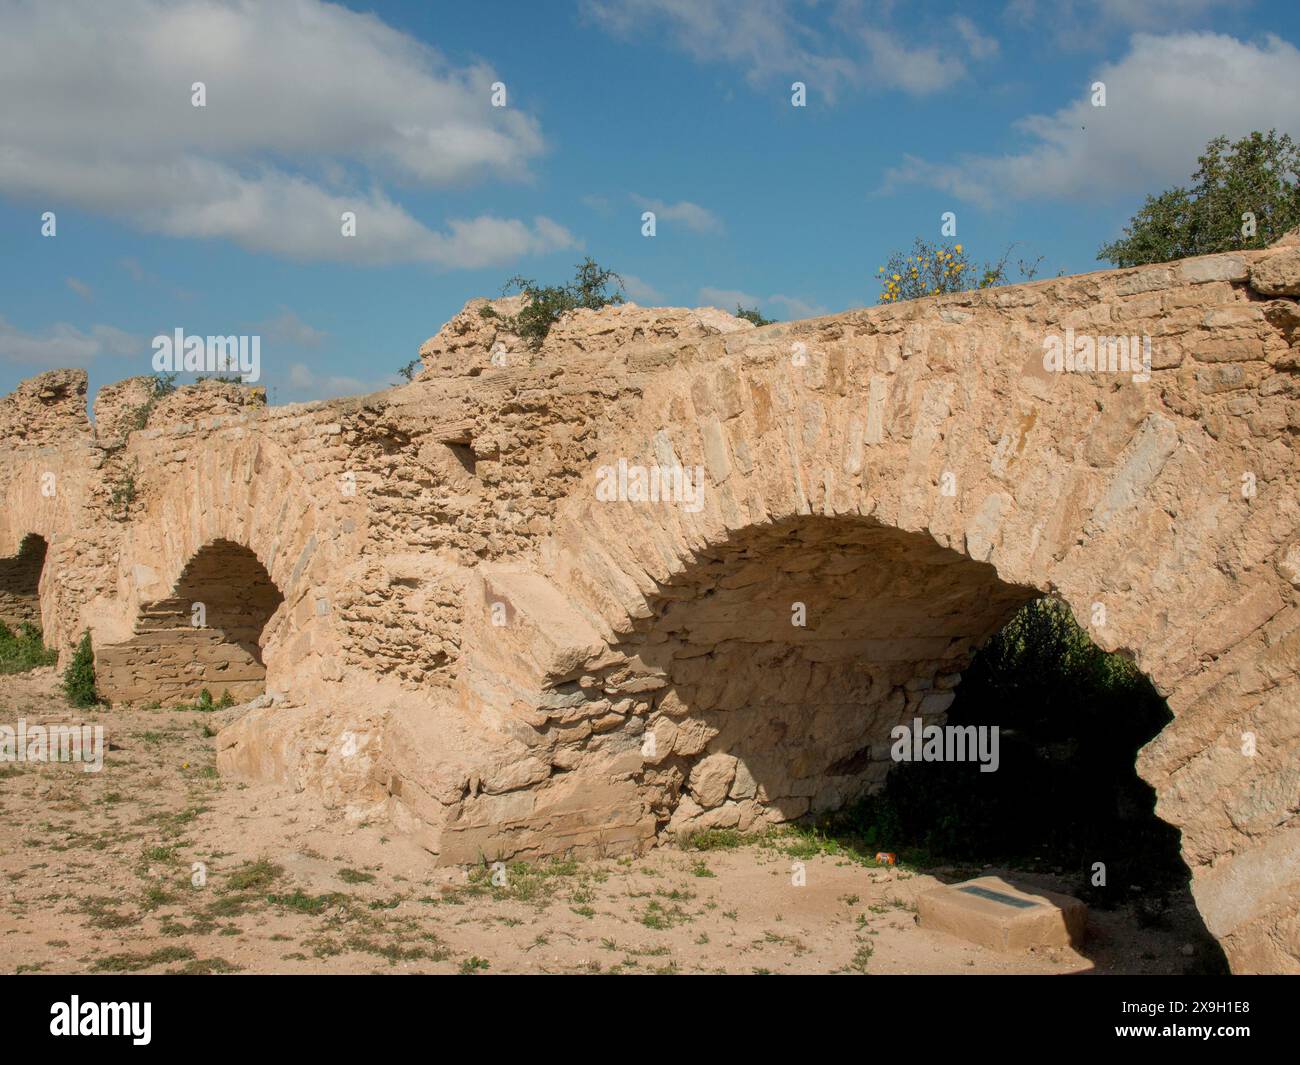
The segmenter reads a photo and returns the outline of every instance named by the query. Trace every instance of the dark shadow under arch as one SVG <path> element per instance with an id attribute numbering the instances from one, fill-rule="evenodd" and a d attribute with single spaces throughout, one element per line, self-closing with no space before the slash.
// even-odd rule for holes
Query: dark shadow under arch
<path id="1" fill-rule="evenodd" d="M 1070 879 L 1063 887 L 1098 907 L 1132 907 L 1131 921 L 1160 921 L 1176 913 L 1198 953 L 1194 965 L 1216 971 L 1222 956 L 1194 909 L 1176 830 L 1155 818 L 1153 792 L 1135 775 L 1136 752 L 1171 719 L 1167 708 L 1142 675 L 1132 669 L 1129 688 L 1112 694 L 1141 703 L 1141 714 L 1127 717 L 1130 707 L 1101 708 L 1090 703 L 1105 688 L 1074 690 L 1088 670 L 1109 659 L 1077 628 L 1063 604 L 1052 610 L 1075 634 L 1061 646 L 1079 659 L 1072 671 L 1053 668 L 1058 645 L 1035 637 L 1038 657 L 1022 661 L 1021 693 L 1009 690 L 1005 668 L 992 684 L 982 647 L 998 645 L 1007 624 L 1033 610 L 1042 593 L 1001 580 L 994 567 L 940 545 L 932 538 L 861 519 L 809 515 L 748 529 L 702 551 L 651 599 L 653 616 L 638 621 L 618 651 L 665 678 L 666 686 L 646 696 L 655 744 L 641 775 L 664 834 L 761 829 L 783 821 L 817 825 L 864 849 L 903 852 L 936 870 L 966 865 L 962 879 L 995 862 L 1041 867 Z M 1006 731 L 997 772 L 981 774 L 977 763 L 895 762 L 891 729 L 917 723 L 997 726 Z M 1108 862 L 1109 890 L 1086 890 L 1094 861 Z M 619 743 L 594 736 L 589 747 Z"/>

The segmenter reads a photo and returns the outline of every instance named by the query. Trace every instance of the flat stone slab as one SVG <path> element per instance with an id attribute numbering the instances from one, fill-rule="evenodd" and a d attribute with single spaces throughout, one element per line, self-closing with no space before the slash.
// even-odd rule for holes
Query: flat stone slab
<path id="1" fill-rule="evenodd" d="M 919 925 L 924 928 L 945 932 L 1000 952 L 1017 952 L 1036 947 L 1070 947 L 1082 944 L 1087 922 L 1087 906 L 1077 898 L 1053 892 L 1019 888 L 998 877 L 989 876 L 934 889 L 918 896 Z"/>

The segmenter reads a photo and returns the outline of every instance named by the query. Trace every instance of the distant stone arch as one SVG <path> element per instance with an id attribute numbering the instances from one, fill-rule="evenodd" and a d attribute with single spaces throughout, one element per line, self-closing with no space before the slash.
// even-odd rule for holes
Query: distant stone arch
<path id="1" fill-rule="evenodd" d="M 130 640 L 101 649 L 96 665 L 101 693 L 110 701 L 130 703 L 192 701 L 206 688 L 215 700 L 228 692 L 237 702 L 253 698 L 265 690 L 264 646 L 275 632 L 271 622 L 283 602 L 283 595 L 251 549 L 227 539 L 214 539 L 200 548 L 184 567 L 169 597 L 143 604 Z"/>
<path id="2" fill-rule="evenodd" d="M 15 556 L 0 559 L 0 620 L 12 626 L 26 622 L 41 626 L 40 585 L 48 550 L 48 541 L 39 533 L 29 533 L 22 538 Z"/>

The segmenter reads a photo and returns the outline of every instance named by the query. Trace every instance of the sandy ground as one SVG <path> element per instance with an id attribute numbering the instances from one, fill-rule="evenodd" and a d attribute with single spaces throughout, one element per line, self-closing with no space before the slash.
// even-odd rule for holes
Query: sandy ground
<path id="1" fill-rule="evenodd" d="M 93 972 L 778 973 L 976 973 L 1183 972 L 1190 925 L 1177 913 L 1165 928 L 1142 928 L 1129 910 L 1093 911 L 1084 950 L 1002 955 L 917 926 L 914 899 L 941 879 L 904 868 L 871 868 L 836 855 L 801 856 L 790 837 L 701 852 L 662 847 L 643 856 L 508 866 L 494 876 L 492 869 L 439 868 L 426 852 L 382 826 L 348 827 L 305 795 L 217 778 L 211 715 L 189 710 L 72 711 L 56 693 L 53 671 L 0 677 L 0 724 L 88 721 L 104 724 L 110 745 L 102 772 L 88 774 L 77 764 L 0 764 L 0 972 L 79 973 Z M 1022 883 L 1063 890 L 1056 877 L 1018 877 Z M 806 884 L 795 887 L 794 862 L 802 861 Z"/>

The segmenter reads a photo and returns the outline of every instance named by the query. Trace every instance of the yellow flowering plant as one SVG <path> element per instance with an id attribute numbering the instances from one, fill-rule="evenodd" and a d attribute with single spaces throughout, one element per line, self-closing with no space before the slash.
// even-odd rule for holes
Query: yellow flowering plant
<path id="1" fill-rule="evenodd" d="M 997 263 L 985 263 L 982 270 L 968 259 L 963 243 L 930 243 L 917 238 L 910 256 L 898 250 L 891 255 L 886 265 L 878 268 L 876 278 L 881 286 L 878 302 L 883 304 L 1003 284 L 1009 281 L 1006 264 L 1011 247 Z M 1022 261 L 1019 266 L 1023 280 L 1032 280 L 1038 263 L 1028 265 Z"/>

